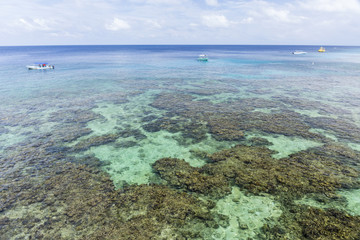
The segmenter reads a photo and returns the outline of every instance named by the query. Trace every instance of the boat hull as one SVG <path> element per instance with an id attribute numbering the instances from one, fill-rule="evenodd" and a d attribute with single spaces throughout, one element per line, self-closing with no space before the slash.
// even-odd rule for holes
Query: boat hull
<path id="1" fill-rule="evenodd" d="M 299 55 L 306 54 L 306 52 L 296 51 L 292 53 L 295 55 Z"/>
<path id="2" fill-rule="evenodd" d="M 41 70 L 54 69 L 54 66 L 43 66 L 45 67 L 40 66 L 36 66 L 28 65 L 30 66 L 25 66 L 29 69 L 27 70 Z"/>

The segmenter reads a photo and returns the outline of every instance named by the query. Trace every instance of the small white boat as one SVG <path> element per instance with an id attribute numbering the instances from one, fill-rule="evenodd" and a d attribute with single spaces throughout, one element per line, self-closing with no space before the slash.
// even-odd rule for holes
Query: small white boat
<path id="1" fill-rule="evenodd" d="M 53 65 L 49 65 L 46 63 L 38 63 L 31 65 L 27 65 L 26 68 L 27 66 L 28 70 L 39 70 L 54 69 L 54 66 Z"/>
<path id="2" fill-rule="evenodd" d="M 199 55 L 199 56 L 197 60 L 200 61 L 208 61 L 208 59 L 207 55 L 203 54 Z"/>
<path id="3" fill-rule="evenodd" d="M 295 50 L 295 51 L 291 53 L 297 55 L 305 54 L 307 53 L 307 52 L 299 50 Z"/>

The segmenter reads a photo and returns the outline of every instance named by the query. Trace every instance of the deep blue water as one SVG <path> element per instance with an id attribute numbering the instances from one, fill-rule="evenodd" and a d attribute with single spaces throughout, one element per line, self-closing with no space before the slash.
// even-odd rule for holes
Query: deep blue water
<path id="1" fill-rule="evenodd" d="M 324 75 L 328 76 L 345 74 L 345 76 L 358 74 L 357 70 L 360 63 L 358 56 L 360 48 L 354 47 L 326 46 L 328 51 L 324 54 L 317 53 L 318 46 L 231 46 L 165 45 L 153 46 L 50 46 L 16 47 L 0 47 L 0 77 L 1 85 L 0 90 L 5 101 L 11 97 L 21 97 L 16 93 L 19 89 L 22 93 L 22 98 L 33 92 L 61 87 L 65 92 L 73 90 L 102 87 L 106 88 L 121 87 L 121 80 L 150 79 L 164 79 L 168 80 L 180 78 L 185 81 L 189 79 L 209 79 L 213 80 L 230 78 L 251 79 L 284 77 L 282 76 Z M 55 71 L 40 72 L 26 71 L 25 66 L 36 62 L 47 62 L 56 66 Z M 211 60 L 205 64 L 196 62 L 197 54 L 206 53 Z M 308 51 L 306 55 L 296 56 L 289 53 L 298 49 Z"/>

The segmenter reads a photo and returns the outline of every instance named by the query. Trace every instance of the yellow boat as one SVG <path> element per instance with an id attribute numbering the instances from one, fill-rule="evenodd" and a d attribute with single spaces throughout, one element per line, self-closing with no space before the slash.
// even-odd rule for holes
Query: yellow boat
<path id="1" fill-rule="evenodd" d="M 320 52 L 325 52 L 325 48 L 323 47 L 319 47 L 321 48 L 317 51 Z"/>

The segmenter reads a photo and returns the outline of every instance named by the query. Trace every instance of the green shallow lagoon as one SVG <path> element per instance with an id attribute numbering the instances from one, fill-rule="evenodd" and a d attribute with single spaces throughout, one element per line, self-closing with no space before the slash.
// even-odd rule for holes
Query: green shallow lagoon
<path id="1" fill-rule="evenodd" d="M 289 46 L 157 46 L 61 46 L 52 48 L 46 47 L 12 48 L 0 47 L 2 63 L 10 54 L 12 61 L 0 67 L 3 73 L 0 77 L 0 121 L 0 235 L 6 239 L 360 239 L 359 191 L 360 187 L 360 122 L 358 116 L 360 109 L 359 63 L 354 60 L 360 55 L 360 48 L 340 47 L 323 57 L 314 53 L 302 58 L 289 54 Z M 46 59 L 56 65 L 54 71 L 28 71 L 23 67 L 35 57 Z M 210 58 L 206 64 L 195 61 L 199 52 L 206 52 Z M 304 51 L 311 51 L 311 46 L 304 46 Z"/>

